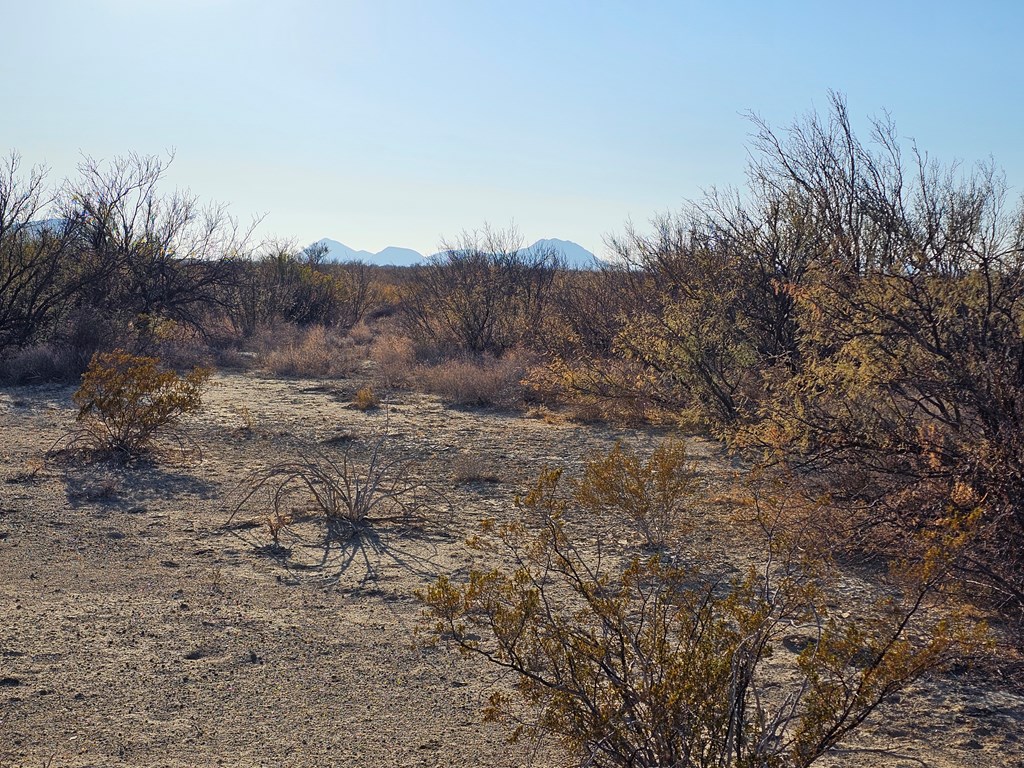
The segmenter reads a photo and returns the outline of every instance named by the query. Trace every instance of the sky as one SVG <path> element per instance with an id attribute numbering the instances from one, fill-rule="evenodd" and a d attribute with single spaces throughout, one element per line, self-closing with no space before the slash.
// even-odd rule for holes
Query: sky
<path id="1" fill-rule="evenodd" d="M 710 187 L 743 186 L 753 125 L 743 115 L 753 111 L 780 129 L 812 111 L 826 111 L 829 89 L 845 94 L 851 114 L 866 139 L 869 117 L 889 111 L 900 133 L 945 163 L 995 160 L 1018 197 L 1024 188 L 1024 3 L 1019 0 L 808 2 L 777 0 L 649 0 L 281 0 L 0 0 L 0 77 L 6 96 L 0 110 L 0 153 L 20 152 L 23 165 L 46 164 L 54 182 L 73 174 L 83 155 L 103 160 L 128 153 L 174 154 L 165 188 L 187 188 L 206 201 L 224 202 L 243 223 L 262 215 L 258 236 L 292 239 L 301 246 L 326 236 L 374 253 L 392 244 L 432 253 L 442 241 L 485 226 L 516 227 L 527 243 L 544 237 L 572 240 L 602 256 L 606 236 L 681 207 Z"/>

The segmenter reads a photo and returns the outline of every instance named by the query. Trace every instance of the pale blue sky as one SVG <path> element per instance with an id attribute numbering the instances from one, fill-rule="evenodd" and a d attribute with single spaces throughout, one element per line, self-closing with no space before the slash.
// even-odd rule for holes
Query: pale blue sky
<path id="1" fill-rule="evenodd" d="M 573 240 L 600 254 L 603 235 L 677 207 L 711 185 L 742 184 L 750 126 L 741 115 L 752 109 L 779 126 L 826 103 L 828 88 L 844 92 L 857 122 L 888 108 L 901 132 L 944 161 L 995 158 L 1019 196 L 1024 183 L 1024 3 L 1019 0 L 810 2 L 723 1 L 719 2 L 410 0 L 266 2 L 243 0 L 0 0 L 0 75 L 6 92 L 0 119 L 0 151 L 19 150 L 26 163 L 48 163 L 55 179 L 72 173 L 82 152 L 103 159 L 122 153 L 177 151 L 167 186 L 187 186 L 204 199 L 224 201 L 240 219 L 267 212 L 260 234 L 293 237 L 302 244 L 327 236 L 372 252 L 393 244 L 431 253 L 440 239 L 489 222 L 502 227 L 513 220 L 528 241 L 548 236 Z"/>

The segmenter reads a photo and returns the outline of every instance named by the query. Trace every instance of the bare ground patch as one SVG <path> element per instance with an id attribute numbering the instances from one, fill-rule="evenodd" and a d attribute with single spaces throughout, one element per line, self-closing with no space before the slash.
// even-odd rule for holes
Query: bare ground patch
<path id="1" fill-rule="evenodd" d="M 0 693 L 0 766 L 150 765 L 357 765 L 392 766 L 561 764 L 557 754 L 505 743 L 505 733 L 481 720 L 480 707 L 495 686 L 507 684 L 492 671 L 440 647 L 426 648 L 414 642 L 421 611 L 411 594 L 443 573 L 458 575 L 474 562 L 463 541 L 485 519 L 513 515 L 513 500 L 546 465 L 578 470 L 586 456 L 620 441 L 650 449 L 659 433 L 547 422 L 516 415 L 446 408 L 431 396 L 379 393 L 384 407 L 364 413 L 350 406 L 360 382 L 321 382 L 224 375 L 215 377 L 203 412 L 184 426 L 203 451 L 201 461 L 181 464 L 143 463 L 130 467 L 41 465 L 39 460 L 74 417 L 69 387 L 0 389 Z M 422 482 L 444 489 L 445 513 L 420 526 L 383 526 L 362 537 L 319 540 L 313 532 L 294 543 L 288 557 L 266 550 L 269 537 L 259 516 L 225 529 L 237 483 L 249 472 L 307 449 L 340 447 L 368 439 L 383 430 L 415 456 Z M 871 766 L 1024 766 L 1024 695 L 1010 684 L 967 670 L 918 686 L 875 722 L 831 764 Z M 723 477 L 734 471 L 714 443 L 691 440 L 690 448 L 702 472 Z M 622 538 L 598 521 L 579 521 L 595 537 Z M 708 546 L 724 547 L 722 539 L 700 531 Z M 739 545 L 728 555 L 740 562 L 746 556 Z"/>

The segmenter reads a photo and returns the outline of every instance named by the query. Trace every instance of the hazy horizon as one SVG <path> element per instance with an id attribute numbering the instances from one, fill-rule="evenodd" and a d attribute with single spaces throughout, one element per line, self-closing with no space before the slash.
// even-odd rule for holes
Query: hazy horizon
<path id="1" fill-rule="evenodd" d="M 165 187 L 188 187 L 206 201 L 222 201 L 241 220 L 267 213 L 258 234 L 292 238 L 301 246 L 326 237 L 372 253 L 393 245 L 433 253 L 441 240 L 489 223 L 500 228 L 514 222 L 528 243 L 541 238 L 568 239 L 601 256 L 603 236 L 699 197 L 703 188 L 743 184 L 750 124 L 742 117 L 750 109 L 780 128 L 812 110 L 826 111 L 829 88 L 846 94 L 855 124 L 866 137 L 869 116 L 889 110 L 900 132 L 943 163 L 992 159 L 1006 171 L 1015 198 L 1024 183 L 1024 146 L 1019 139 L 1024 54 L 1015 37 L 1024 25 L 1024 7 L 1010 1 L 977 3 L 969 13 L 958 3 L 869 2 L 857 8 L 796 1 L 777 7 L 751 2 L 719 3 L 529 2 L 508 6 L 463 2 L 299 2 L 288 5 L 238 0 L 43 2 L 6 4 L 8 38 L 1 70 L 8 85 L 7 118 L 0 122 L 0 152 L 20 151 L 26 166 L 46 162 L 55 181 L 73 173 L 82 154 L 108 159 L 124 153 L 176 154 Z"/>

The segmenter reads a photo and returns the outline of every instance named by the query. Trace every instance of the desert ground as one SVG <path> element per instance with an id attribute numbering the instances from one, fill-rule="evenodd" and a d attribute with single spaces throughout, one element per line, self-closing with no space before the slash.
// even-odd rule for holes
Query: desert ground
<path id="1" fill-rule="evenodd" d="M 510 683 L 493 669 L 423 638 L 424 614 L 413 593 L 443 574 L 462 575 L 481 555 L 464 544 L 483 519 L 515 516 L 514 499 L 545 466 L 577 471 L 586 456 L 620 442 L 648 450 L 663 436 L 657 430 L 621 429 L 488 411 L 448 408 L 431 396 L 399 391 L 381 408 L 363 413 L 351 405 L 359 380 L 270 379 L 249 372 L 215 375 L 200 413 L 182 424 L 183 439 L 158 460 L 118 466 L 45 457 L 74 422 L 73 387 L 5 387 L 0 397 L 0 766 L 479 766 L 566 765 L 556 745 L 508 744 L 502 727 L 482 720 L 481 707 L 495 688 Z M 373 439 L 386 432 L 390 448 L 418 460 L 407 470 L 434 492 L 416 523 L 383 523 L 370 534 L 326 546 L 311 536 L 290 541 L 288 558 L 272 547 L 258 498 L 236 512 L 243 477 L 274 462 Z M 1024 688 L 994 671 L 964 667 L 920 683 L 874 717 L 864 730 L 823 764 L 863 766 L 1024 766 Z M 710 484 L 741 471 L 715 442 L 690 438 L 691 453 Z M 728 521 L 708 520 L 706 545 L 739 562 L 757 555 L 744 550 L 741 536 L 730 539 Z M 616 538 L 597 521 L 579 521 L 584 536 Z"/>

